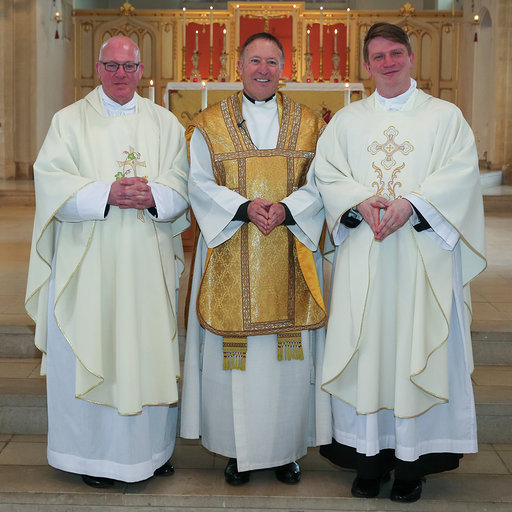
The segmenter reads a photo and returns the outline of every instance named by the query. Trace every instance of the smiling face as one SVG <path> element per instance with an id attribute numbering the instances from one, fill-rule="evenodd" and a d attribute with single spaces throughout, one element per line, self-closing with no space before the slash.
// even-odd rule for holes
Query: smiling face
<path id="1" fill-rule="evenodd" d="M 101 49 L 99 60 L 96 64 L 96 71 L 102 83 L 103 90 L 107 96 L 116 102 L 122 105 L 130 101 L 133 97 L 144 68 L 142 62 L 135 72 L 131 73 L 127 73 L 121 65 L 116 72 L 107 71 L 101 62 L 114 62 L 119 64 L 123 64 L 128 62 L 139 63 L 140 59 L 139 49 L 133 41 L 126 37 L 122 36 L 115 36 L 107 41 L 106 45 Z"/>
<path id="2" fill-rule="evenodd" d="M 245 49 L 238 63 L 238 70 L 242 79 L 244 90 L 248 96 L 256 100 L 261 101 L 265 100 L 274 94 L 277 90 L 278 84 L 283 70 L 284 62 L 284 57 L 279 48 L 273 41 L 266 39 L 254 39 Z"/>
<path id="3" fill-rule="evenodd" d="M 375 82 L 378 93 L 387 98 L 395 97 L 407 91 L 410 86 L 410 72 L 413 66 L 414 57 L 413 53 L 409 54 L 405 45 L 380 37 L 376 37 L 369 42 L 368 49 L 368 62 L 363 63 L 366 69 Z"/>

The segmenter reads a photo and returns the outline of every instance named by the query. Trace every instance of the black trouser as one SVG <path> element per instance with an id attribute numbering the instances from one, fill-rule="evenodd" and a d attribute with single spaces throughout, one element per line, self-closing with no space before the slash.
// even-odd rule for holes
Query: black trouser
<path id="1" fill-rule="evenodd" d="M 355 469 L 358 477 L 370 479 L 380 478 L 385 472 L 395 470 L 395 479 L 402 480 L 417 480 L 429 474 L 456 469 L 463 455 L 452 453 L 433 453 L 420 456 L 417 460 L 410 462 L 401 460 L 395 457 L 394 449 L 384 449 L 374 456 L 366 456 L 356 451 L 356 449 L 339 443 L 333 439 L 331 445 L 320 446 L 320 453 L 335 464 L 344 468 Z"/>

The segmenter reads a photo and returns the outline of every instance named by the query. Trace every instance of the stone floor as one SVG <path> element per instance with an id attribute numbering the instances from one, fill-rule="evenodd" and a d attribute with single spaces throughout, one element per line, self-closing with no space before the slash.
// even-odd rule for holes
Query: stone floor
<path id="1" fill-rule="evenodd" d="M 45 454 L 45 436 L 0 434 L 0 511 L 17 512 L 23 510 L 57 511 L 66 510 L 78 511 L 124 509 L 133 511 L 166 510 L 222 510 L 394 510 L 471 511 L 475 510 L 512 511 L 512 444 L 480 444 L 480 453 L 464 457 L 458 470 L 429 477 L 425 485 L 422 501 L 411 505 L 396 505 L 385 498 L 390 485 L 385 486 L 378 500 L 358 500 L 351 497 L 350 490 L 353 473 L 341 470 L 320 457 L 316 449 L 311 449 L 302 461 L 303 480 L 299 486 L 286 486 L 275 481 L 271 471 L 256 472 L 248 485 L 241 488 L 228 487 L 221 473 L 227 459 L 209 453 L 195 441 L 178 439 L 173 459 L 177 473 L 171 478 L 154 478 L 142 483 L 129 485 L 119 484 L 104 493 L 85 487 L 77 476 L 64 473 L 48 467 Z M 512 333 L 512 213 L 498 211 L 486 215 L 488 267 L 472 284 L 473 312 L 473 331 L 477 333 Z M 31 194 L 31 184 L 0 183 L 0 217 L 2 224 L 0 234 L 0 326 L 32 326 L 23 307 L 34 207 L 21 201 L 3 201 L 1 192 L 21 190 Z M 39 359 L 0 358 L 0 379 L 39 379 Z M 491 384 L 512 388 L 512 366 L 478 366 L 473 376 L 475 391 Z M 180 310 L 180 323 L 183 328 L 182 304 Z M 504 189 L 491 190 L 498 196 Z"/>

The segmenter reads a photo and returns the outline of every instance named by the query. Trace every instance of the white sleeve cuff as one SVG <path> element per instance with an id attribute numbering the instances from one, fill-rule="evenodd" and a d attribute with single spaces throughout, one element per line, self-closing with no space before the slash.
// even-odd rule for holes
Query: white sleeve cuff
<path id="1" fill-rule="evenodd" d="M 105 216 L 105 211 L 110 191 L 110 184 L 101 182 L 93 182 L 82 188 L 61 207 L 56 214 L 57 219 L 66 222 L 78 222 L 94 220 L 104 220 Z"/>
<path id="2" fill-rule="evenodd" d="M 420 212 L 431 227 L 431 228 L 421 232 L 435 240 L 443 249 L 449 250 L 453 250 L 460 237 L 458 232 L 434 207 L 424 200 L 414 194 L 408 194 L 405 198 L 410 201 L 419 212 Z"/>
<path id="3" fill-rule="evenodd" d="M 160 183 L 149 183 L 155 203 L 155 205 L 158 215 L 158 217 L 153 216 L 147 209 L 146 211 L 147 215 L 155 221 L 164 222 L 172 220 L 182 214 L 188 207 L 186 200 L 177 192 L 173 189 Z"/>

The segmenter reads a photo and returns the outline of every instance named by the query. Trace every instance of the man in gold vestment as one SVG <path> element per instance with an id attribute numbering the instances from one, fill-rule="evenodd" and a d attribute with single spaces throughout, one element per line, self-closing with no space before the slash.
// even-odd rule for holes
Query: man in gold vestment
<path id="1" fill-rule="evenodd" d="M 332 434 L 328 395 L 320 390 L 319 362 L 323 353 L 325 312 L 318 272 L 322 264 L 314 256 L 324 220 L 320 199 L 313 180 L 311 167 L 317 139 L 325 124 L 318 115 L 277 91 L 284 62 L 282 44 L 269 33 L 258 33 L 250 37 L 243 46 L 238 66 L 245 90 L 205 110 L 193 122 L 187 133 L 190 144 L 191 170 L 189 186 L 192 207 L 201 231 L 195 256 L 188 326 L 182 404 L 181 436 L 189 438 L 201 437 L 205 448 L 229 458 L 225 471 L 226 481 L 232 485 L 247 483 L 252 469 L 275 468 L 276 479 L 289 484 L 297 483 L 301 476 L 297 459 L 305 455 L 308 446 L 320 444 Z"/>
<path id="2" fill-rule="evenodd" d="M 320 449 L 332 462 L 358 471 L 351 490 L 354 497 L 374 498 L 394 468 L 394 482 L 388 497 L 393 501 L 410 502 L 420 499 L 424 475 L 457 468 L 461 454 L 477 451 L 475 408 L 470 375 L 473 365 L 471 348 L 469 282 L 485 268 L 483 208 L 474 135 L 456 106 L 420 91 L 410 76 L 414 58 L 407 34 L 398 26 L 379 22 L 368 30 L 363 49 L 365 66 L 376 84 L 376 93 L 337 112 L 318 142 L 315 175 L 325 207 L 327 225 L 337 245 L 323 371 L 324 389 L 332 394 L 334 443 Z"/>
<path id="3" fill-rule="evenodd" d="M 77 102 L 56 113 L 34 167 L 36 210 L 25 307 L 36 323 L 36 344 L 43 353 L 43 372 L 47 369 L 48 425 L 48 463 L 55 468 L 82 475 L 84 482 L 95 487 L 110 487 L 114 480 L 129 482 L 145 480 L 154 474 L 169 475 L 174 471 L 170 462 L 176 437 L 179 365 L 176 318 L 176 292 L 183 261 L 180 233 L 186 226 L 188 160 L 183 128 L 169 111 L 135 94 L 143 70 L 138 47 L 127 37 L 115 36 L 102 46 L 96 68 L 102 84 Z"/>

